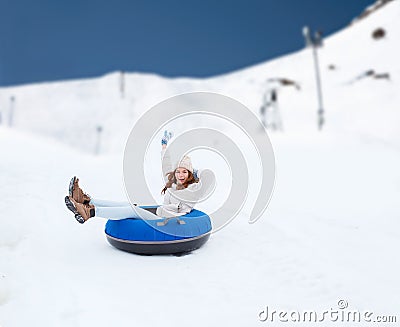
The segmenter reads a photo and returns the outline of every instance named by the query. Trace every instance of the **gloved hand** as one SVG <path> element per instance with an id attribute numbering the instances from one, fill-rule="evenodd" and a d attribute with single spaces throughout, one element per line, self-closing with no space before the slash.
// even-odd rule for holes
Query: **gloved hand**
<path id="1" fill-rule="evenodd" d="M 173 137 L 173 132 L 169 132 L 166 130 L 165 129 L 163 137 L 161 141 L 161 144 L 164 145 L 164 144 L 167 145 L 169 140 Z"/>

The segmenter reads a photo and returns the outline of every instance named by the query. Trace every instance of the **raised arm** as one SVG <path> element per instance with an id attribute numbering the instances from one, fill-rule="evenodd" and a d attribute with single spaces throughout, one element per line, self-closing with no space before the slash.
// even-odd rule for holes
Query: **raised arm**
<path id="1" fill-rule="evenodd" d="M 161 155 L 162 169 L 164 179 L 166 179 L 165 175 L 173 170 L 173 167 L 169 152 L 167 151 L 166 150 L 168 142 L 173 136 L 173 133 L 166 130 L 165 129 L 163 137 L 161 141 L 162 147 Z"/>
<path id="2" fill-rule="evenodd" d="M 166 151 L 165 147 L 161 152 L 162 171 L 165 180 L 166 178 L 166 176 L 165 175 L 170 172 L 173 171 L 173 166 L 171 160 L 169 151 Z"/>

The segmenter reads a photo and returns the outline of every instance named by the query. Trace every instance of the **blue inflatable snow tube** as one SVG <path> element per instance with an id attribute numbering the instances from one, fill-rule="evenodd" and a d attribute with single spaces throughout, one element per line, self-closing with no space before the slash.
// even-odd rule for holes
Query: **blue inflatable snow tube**
<path id="1" fill-rule="evenodd" d="M 165 222 L 165 218 L 161 218 L 156 220 L 145 220 L 138 218 L 132 218 L 120 220 L 108 220 L 105 229 L 106 237 L 110 244 L 119 249 L 133 253 L 146 255 L 163 254 L 174 254 L 178 255 L 187 253 L 200 247 L 209 239 L 212 227 L 210 217 L 200 210 L 193 209 L 190 213 L 178 217 L 184 224 L 178 223 L 178 218 L 172 218 L 164 225 L 160 227 L 159 223 Z M 148 210 L 154 213 L 158 206 L 141 206 L 141 208 Z"/>

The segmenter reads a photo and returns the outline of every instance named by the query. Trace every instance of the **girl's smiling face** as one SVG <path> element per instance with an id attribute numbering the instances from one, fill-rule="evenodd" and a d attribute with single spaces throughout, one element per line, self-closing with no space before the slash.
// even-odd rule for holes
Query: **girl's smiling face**
<path id="1" fill-rule="evenodd" d="M 187 180 L 189 176 L 189 173 L 187 169 L 178 167 L 175 171 L 175 177 L 177 181 L 177 184 L 184 184 Z"/>

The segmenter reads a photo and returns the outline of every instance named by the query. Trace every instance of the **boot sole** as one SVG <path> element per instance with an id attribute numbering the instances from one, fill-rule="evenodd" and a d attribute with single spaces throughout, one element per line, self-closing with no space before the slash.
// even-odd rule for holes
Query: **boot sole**
<path id="1" fill-rule="evenodd" d="M 76 176 L 74 176 L 71 180 L 69 184 L 69 196 L 72 197 L 73 197 L 73 186 L 75 182 L 76 178 Z"/>
<path id="2" fill-rule="evenodd" d="M 83 224 L 85 221 L 84 219 L 78 212 L 72 201 L 70 200 L 69 196 L 66 196 L 65 199 L 65 203 L 68 209 L 74 214 L 75 218 L 79 223 Z"/>

